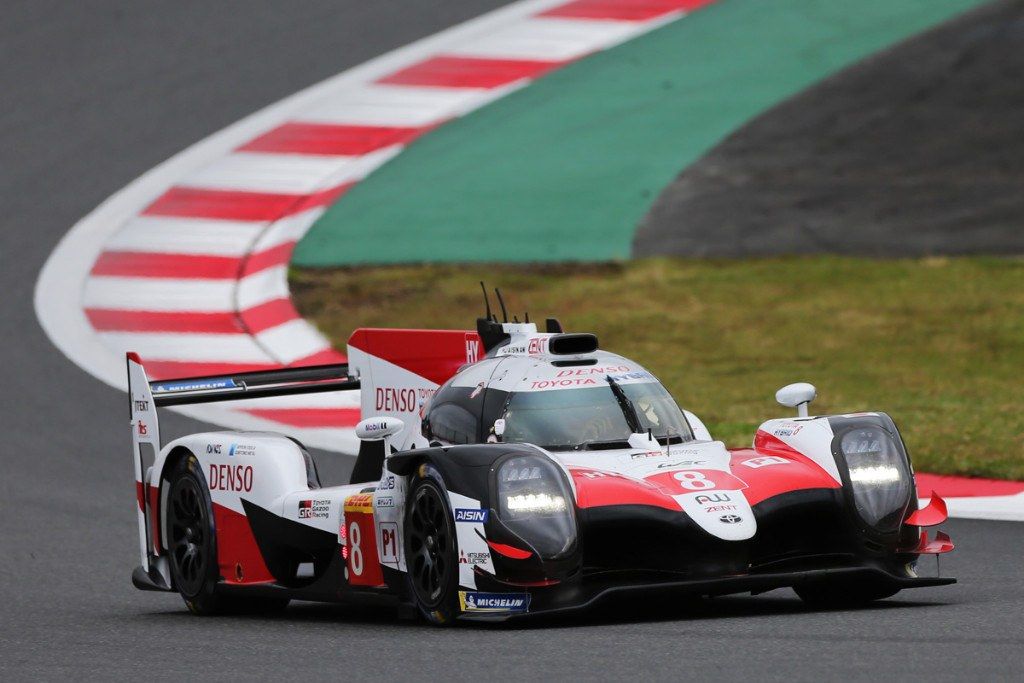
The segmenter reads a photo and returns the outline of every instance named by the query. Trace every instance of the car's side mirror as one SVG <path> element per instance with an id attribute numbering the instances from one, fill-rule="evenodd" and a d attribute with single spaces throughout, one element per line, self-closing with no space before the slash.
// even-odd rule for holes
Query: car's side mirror
<path id="1" fill-rule="evenodd" d="M 365 419 L 358 423 L 355 429 L 356 436 L 361 440 L 370 441 L 382 440 L 401 432 L 404 427 L 404 422 L 400 419 L 393 417 L 375 417 Z"/>
<path id="2" fill-rule="evenodd" d="M 808 417 L 808 405 L 816 396 L 816 388 L 811 384 L 803 382 L 786 385 L 776 392 L 776 401 L 785 407 L 797 407 L 799 417 Z"/>

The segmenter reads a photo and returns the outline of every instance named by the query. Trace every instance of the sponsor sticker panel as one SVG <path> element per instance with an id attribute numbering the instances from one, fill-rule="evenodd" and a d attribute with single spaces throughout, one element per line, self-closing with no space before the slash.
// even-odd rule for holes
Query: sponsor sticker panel
<path id="1" fill-rule="evenodd" d="M 494 593 L 471 591 L 459 591 L 460 608 L 464 612 L 489 613 L 518 613 L 527 612 L 530 606 L 531 596 L 527 593 Z"/>

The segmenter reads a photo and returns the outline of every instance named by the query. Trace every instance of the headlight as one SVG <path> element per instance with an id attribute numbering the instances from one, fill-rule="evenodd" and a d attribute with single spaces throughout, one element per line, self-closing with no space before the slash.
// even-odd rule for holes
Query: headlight
<path id="1" fill-rule="evenodd" d="M 858 513 L 865 522 L 879 531 L 892 532 L 899 528 L 911 494 L 911 477 L 905 456 L 891 435 L 881 427 L 870 425 L 852 429 L 841 436 L 839 447 L 847 467 L 855 505 Z"/>
<path id="2" fill-rule="evenodd" d="M 504 460 L 497 472 L 497 506 L 500 519 L 509 529 L 531 545 L 544 559 L 556 559 L 572 549 L 576 539 L 576 524 L 571 491 L 561 471 L 552 461 L 540 455 L 517 455 Z"/>

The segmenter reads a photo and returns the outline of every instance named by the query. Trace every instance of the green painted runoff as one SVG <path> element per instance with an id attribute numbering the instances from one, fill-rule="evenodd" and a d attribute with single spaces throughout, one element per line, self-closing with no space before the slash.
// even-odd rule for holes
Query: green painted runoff
<path id="1" fill-rule="evenodd" d="M 508 262 L 597 261 L 628 258 L 635 227 L 664 186 L 727 135 L 773 105 L 850 64 L 979 4 L 980 0 L 865 0 L 855 3 L 839 0 L 724 0 L 633 41 L 568 66 L 511 95 L 428 134 L 352 190 L 325 213 L 296 248 L 292 264 L 307 267 L 386 263 L 495 261 Z"/>

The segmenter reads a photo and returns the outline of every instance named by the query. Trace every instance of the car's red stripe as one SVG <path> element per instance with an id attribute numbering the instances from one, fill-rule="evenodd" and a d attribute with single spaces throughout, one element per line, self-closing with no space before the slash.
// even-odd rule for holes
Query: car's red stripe
<path id="1" fill-rule="evenodd" d="M 360 156 L 391 145 L 406 144 L 426 131 L 429 127 L 399 127 L 343 125 L 316 123 L 289 122 L 271 130 L 238 148 L 239 151 L 320 155 L 337 155 Z"/>
<path id="2" fill-rule="evenodd" d="M 219 572 L 225 583 L 233 584 L 271 583 L 275 578 L 267 567 L 246 516 L 220 504 L 214 503 L 213 508 L 217 540 L 217 551 Z M 207 473 L 208 478 L 212 478 L 213 473 Z M 209 465 L 212 469 L 218 465 Z"/>
<path id="3" fill-rule="evenodd" d="M 563 18 L 624 21 L 649 21 L 677 11 L 692 11 L 710 3 L 715 0 L 575 0 L 542 12 L 537 16 Z"/>
<path id="4" fill-rule="evenodd" d="M 400 70 L 380 79 L 380 83 L 400 85 L 460 88 L 494 88 L 526 78 L 536 78 L 566 62 L 557 61 L 495 59 L 440 55 Z"/>
<path id="5" fill-rule="evenodd" d="M 271 193 L 186 187 L 172 187 L 143 211 L 143 215 L 189 217 L 247 221 L 272 221 L 310 208 L 331 204 L 355 183 L 351 182 L 310 194 Z"/>
<path id="6" fill-rule="evenodd" d="M 159 498 L 160 490 L 159 486 L 151 486 L 148 487 L 149 497 L 149 517 L 151 529 L 150 530 L 152 548 L 156 555 L 162 555 L 161 551 L 162 541 L 160 532 L 159 513 Z"/>
<path id="7" fill-rule="evenodd" d="M 477 332 L 445 330 L 411 330 L 360 328 L 353 332 L 348 341 L 348 347 L 354 348 L 398 366 L 436 384 L 442 384 L 455 375 L 459 368 L 471 359 L 471 348 L 482 356 L 483 350 Z"/>
<path id="8" fill-rule="evenodd" d="M 840 488 L 840 484 L 829 474 L 816 463 L 772 435 L 759 431 L 757 435 L 758 449 L 736 449 L 731 451 L 731 471 L 748 485 L 743 493 L 751 506 L 756 505 L 765 500 L 782 494 L 800 490 L 815 489 L 833 489 Z M 756 467 L 745 466 L 744 462 L 765 457 L 767 455 L 774 455 L 785 463 Z"/>

